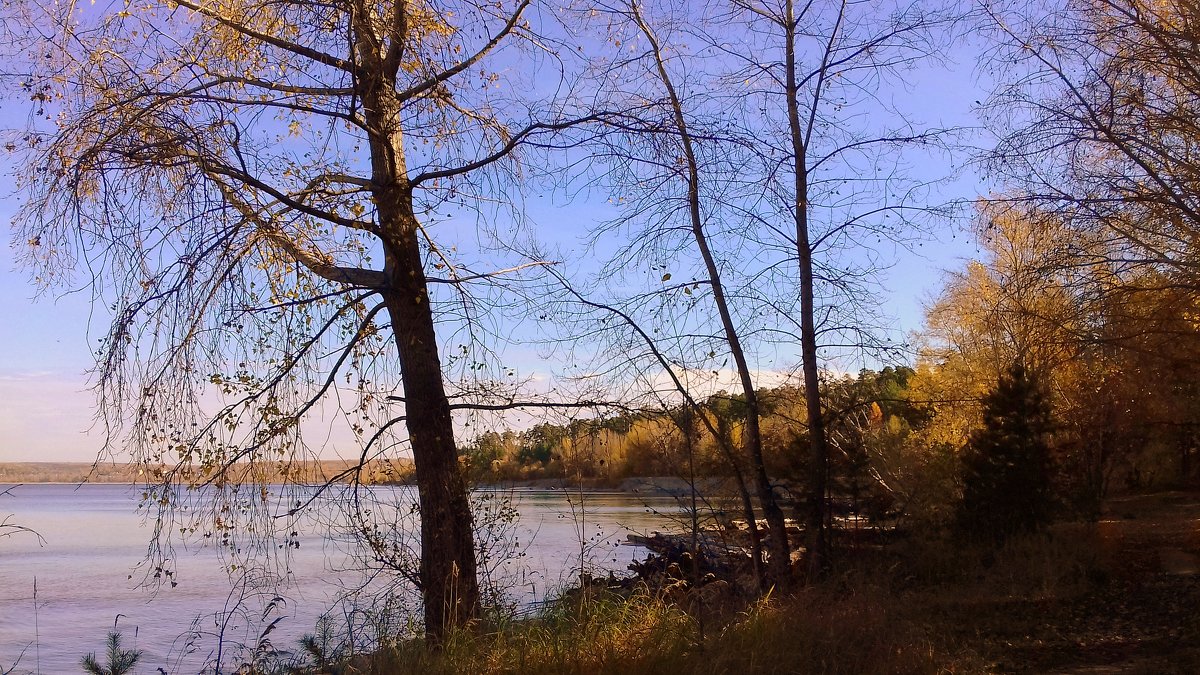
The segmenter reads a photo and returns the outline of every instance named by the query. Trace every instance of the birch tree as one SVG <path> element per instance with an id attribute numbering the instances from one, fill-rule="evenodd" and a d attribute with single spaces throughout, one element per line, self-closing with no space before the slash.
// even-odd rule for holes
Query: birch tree
<path id="1" fill-rule="evenodd" d="M 422 593 L 426 633 L 434 639 L 477 616 L 480 600 L 467 484 L 457 457 L 453 411 L 469 405 L 451 389 L 450 372 L 473 374 L 484 365 L 470 287 L 496 290 L 506 274 L 460 252 L 455 239 L 438 237 L 447 212 L 494 214 L 488 204 L 506 203 L 522 145 L 536 145 L 567 124 L 555 100 L 531 101 L 534 92 L 562 88 L 525 76 L 538 63 L 557 64 L 550 42 L 532 39 L 528 0 L 492 2 L 331 0 L 320 2 L 240 0 L 151 0 L 121 3 L 26 3 L 9 6 L 4 24 L 13 61 L 5 81 L 32 100 L 31 124 L 8 135 L 9 148 L 23 159 L 15 240 L 40 283 L 53 284 L 76 269 L 110 308 L 113 322 L 98 344 L 94 380 L 109 450 L 128 450 L 160 486 L 147 492 L 148 503 L 159 506 L 157 537 L 170 537 L 172 506 L 202 493 L 210 498 L 207 522 L 184 521 L 184 533 L 227 536 L 242 512 L 267 510 L 266 476 L 284 475 L 311 450 L 305 420 L 340 415 L 357 436 L 359 460 L 346 477 L 353 480 L 368 460 L 411 453 L 420 501 L 420 557 L 411 579 Z M 530 69 L 511 68 L 517 58 Z"/>

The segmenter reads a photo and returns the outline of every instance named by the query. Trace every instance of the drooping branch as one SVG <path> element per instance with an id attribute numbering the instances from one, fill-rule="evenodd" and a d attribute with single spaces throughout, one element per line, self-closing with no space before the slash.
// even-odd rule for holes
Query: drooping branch
<path id="1" fill-rule="evenodd" d="M 280 228 L 263 217 L 234 191 L 221 181 L 215 181 L 226 201 L 231 205 L 248 221 L 254 224 L 257 233 L 288 253 L 297 262 L 303 265 L 311 272 L 331 282 L 346 284 L 378 291 L 388 287 L 386 278 L 381 271 L 339 266 L 324 251 L 308 249 L 283 232 Z"/>

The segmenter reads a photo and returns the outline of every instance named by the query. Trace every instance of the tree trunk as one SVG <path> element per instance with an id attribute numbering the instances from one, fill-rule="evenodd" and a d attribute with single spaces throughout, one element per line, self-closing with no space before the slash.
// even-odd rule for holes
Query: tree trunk
<path id="1" fill-rule="evenodd" d="M 768 551 L 768 571 L 771 583 L 784 587 L 789 586 L 790 574 L 790 548 L 784 515 L 776 497 L 766 469 L 762 448 L 757 399 L 755 405 L 748 415 L 745 442 L 751 456 L 751 468 L 764 517 L 768 527 L 767 547 Z"/>
<path id="2" fill-rule="evenodd" d="M 796 78 L 796 29 L 793 0 L 787 0 L 785 7 L 785 36 L 786 102 L 793 157 L 795 201 L 794 213 L 801 310 L 801 351 L 809 440 L 808 483 L 806 526 L 807 571 L 810 578 L 821 576 L 828 563 L 828 539 L 825 520 L 826 511 L 825 504 L 828 475 L 828 449 L 819 386 L 819 369 L 816 338 L 813 260 L 813 252 L 809 233 L 807 143 L 809 132 L 801 124 L 799 108 L 799 85 Z M 821 81 L 817 81 L 818 95 Z"/>
<path id="3" fill-rule="evenodd" d="M 1184 423 L 1180 428 L 1178 440 L 1180 457 L 1179 469 L 1181 483 L 1187 484 L 1191 478 L 1192 468 L 1191 464 L 1192 444 L 1193 435 L 1190 424 Z"/>
<path id="4" fill-rule="evenodd" d="M 718 264 L 710 248 L 701 210 L 699 163 L 695 154 L 691 133 L 684 114 L 683 105 L 664 63 L 662 52 L 654 33 L 637 14 L 636 20 L 650 42 L 659 76 L 670 98 L 676 128 L 679 133 L 687 168 L 688 204 L 689 220 L 694 240 L 703 260 L 728 347 L 736 366 L 746 405 L 746 428 L 743 440 L 744 452 L 748 455 L 751 475 L 768 527 L 767 545 L 769 578 L 772 583 L 786 585 L 790 574 L 790 549 L 783 511 L 779 506 L 766 470 L 762 448 L 760 424 L 760 408 L 745 351 L 727 299 Z M 744 500 L 756 557 L 756 574 L 761 587 L 762 581 L 758 560 L 759 540 L 752 504 L 747 493 Z"/>
<path id="5" fill-rule="evenodd" d="M 763 550 L 760 531 L 757 526 L 757 518 L 750 490 L 746 482 L 738 457 L 734 454 L 731 436 L 727 421 L 718 414 L 715 419 L 719 445 L 725 450 L 733 472 L 741 501 L 743 516 L 747 521 L 748 533 L 750 538 L 752 558 L 752 568 L 756 586 L 761 593 L 767 590 L 767 575 L 763 565 Z"/>
<path id="6" fill-rule="evenodd" d="M 398 98 L 394 72 L 385 66 L 375 44 L 359 40 L 357 46 L 362 73 L 358 83 L 368 130 L 372 176 L 371 184 L 384 256 L 385 288 L 381 289 L 388 311 L 400 361 L 407 429 L 413 456 L 419 499 L 421 539 L 420 581 L 426 637 L 436 645 L 451 629 L 467 624 L 478 615 L 480 603 L 472 517 L 465 470 L 459 465 L 451 412 L 445 388 L 419 235 L 419 222 L 413 208 L 413 195 L 407 172 L 401 111 L 404 103 Z M 361 35 L 370 35 L 370 26 L 362 26 Z"/>
<path id="7" fill-rule="evenodd" d="M 829 543 L 825 519 L 826 513 L 826 493 L 828 478 L 828 451 L 820 393 L 816 342 L 815 337 L 812 263 L 805 230 L 805 236 L 800 247 L 803 252 L 800 257 L 802 324 L 801 346 L 809 438 L 808 489 L 805 525 L 807 557 L 807 573 L 810 579 L 822 575 L 828 564 Z"/>
<path id="8" fill-rule="evenodd" d="M 421 529 L 421 556 L 420 577 L 426 636 L 436 642 L 451 628 L 463 625 L 477 616 L 480 603 L 469 495 L 466 478 L 458 461 L 451 413 L 444 386 L 433 321 L 414 220 L 411 227 L 403 227 L 393 246 L 386 246 L 386 269 L 391 286 L 384 294 L 400 358 L 406 406 L 406 423 L 413 453 L 419 497 Z"/>

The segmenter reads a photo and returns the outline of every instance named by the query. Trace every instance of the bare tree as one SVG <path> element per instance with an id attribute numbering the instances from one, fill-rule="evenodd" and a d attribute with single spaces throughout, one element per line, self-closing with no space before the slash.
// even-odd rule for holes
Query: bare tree
<path id="1" fill-rule="evenodd" d="M 756 182 L 765 191 L 764 203 L 750 215 L 763 237 L 791 247 L 790 265 L 798 300 L 795 313 L 807 414 L 809 452 L 806 539 L 808 574 L 814 577 L 828 566 L 827 497 L 830 450 L 822 411 L 820 349 L 887 347 L 875 338 L 868 316 L 870 278 L 878 268 L 875 246 L 884 241 L 910 241 L 923 219 L 938 212 L 925 191 L 931 179 L 912 176 L 905 169 L 906 151 L 942 148 L 950 130 L 914 120 L 883 93 L 904 88 L 906 73 L 919 64 L 935 61 L 951 37 L 958 14 L 953 6 L 932 2 L 852 2 L 802 3 L 786 0 L 779 3 L 734 2 L 728 16 L 756 38 L 728 51 L 740 66 L 731 74 L 745 83 L 748 107 L 744 108 L 746 128 L 756 130 L 757 155 L 761 162 Z M 838 306 L 852 310 L 839 316 Z M 788 222 L 790 232 L 776 223 Z"/>
<path id="2" fill-rule="evenodd" d="M 1164 271 L 1174 281 L 1196 283 L 1195 239 L 1200 221 L 1200 166 L 1195 158 L 1200 142 L 1200 74 L 1194 56 L 1200 44 L 1194 1 L 1149 2 L 1141 0 L 1098 0 L 1061 3 L 988 3 L 984 5 L 993 41 L 988 65 L 999 83 L 981 110 L 997 141 L 984 155 L 985 167 L 1002 183 L 1006 194 L 996 196 L 993 201 L 1026 210 L 1026 203 L 1057 216 L 1091 245 L 1067 248 L 1064 264 L 1107 271 L 1111 281 L 1119 281 L 1135 269 Z"/>
<path id="3" fill-rule="evenodd" d="M 391 458 L 411 447 L 420 504 L 420 569 L 412 578 L 422 592 L 426 633 L 433 638 L 476 617 L 480 602 L 467 482 L 458 462 L 453 419 L 453 372 L 471 381 L 488 362 L 471 286 L 502 296 L 504 280 L 540 260 L 496 270 L 435 228 L 451 214 L 492 214 L 513 184 L 518 149 L 569 125 L 553 82 L 526 77 L 541 64 L 559 63 L 547 42 L 533 39 L 528 0 L 505 2 L 301 2 L 168 0 L 127 6 L 29 3 L 11 5 L 3 23 L 13 62 L 25 65 L 5 79 L 33 99 L 30 127 L 10 134 L 9 143 L 25 160 L 15 238 L 40 281 L 50 285 L 79 268 L 114 318 L 97 351 L 96 388 L 109 451 L 128 450 L 160 487 L 147 491 L 148 505 L 158 508 L 156 536 L 169 537 L 175 506 L 193 499 L 209 507 L 182 523 L 185 533 L 222 539 L 234 549 L 239 527 L 252 535 L 271 529 L 271 516 L 293 514 L 316 499 L 302 494 L 273 511 L 264 480 L 283 474 L 326 441 L 307 446 L 306 421 L 333 416 L 354 434 L 360 461 L 342 477 L 357 481 L 368 460 Z M 530 68 L 500 72 L 519 56 Z M 478 402 L 481 391 L 459 391 Z"/>
<path id="4" fill-rule="evenodd" d="M 675 363 L 699 370 L 716 370 L 731 362 L 750 410 L 744 440 L 754 489 L 773 531 L 783 525 L 761 457 L 753 371 L 791 357 L 799 360 L 806 400 L 807 561 L 814 576 L 827 566 L 827 479 L 829 452 L 821 403 L 821 375 L 832 359 L 851 350 L 890 349 L 877 335 L 878 317 L 871 300 L 882 261 L 877 247 L 883 242 L 906 242 L 936 209 L 925 201 L 929 178 L 908 175 L 905 153 L 942 150 L 949 130 L 912 121 L 891 99 L 905 85 L 907 70 L 937 57 L 956 23 L 954 8 L 933 3 L 785 3 L 713 2 L 683 11 L 666 5 L 608 4 L 611 38 L 622 50 L 602 65 L 608 85 L 631 101 L 647 102 L 640 127 L 622 129 L 624 145 L 608 150 L 609 184 L 631 244 L 619 250 L 608 269 L 655 269 L 663 285 L 635 299 L 659 322 L 656 337 Z M 775 576 L 785 572 L 788 543 L 782 537 L 771 542 Z"/>
<path id="5" fill-rule="evenodd" d="M 628 102 L 641 97 L 653 101 L 655 106 L 643 106 L 645 114 L 636 125 L 627 123 L 606 137 L 605 163 L 616 175 L 609 178 L 618 189 L 642 194 L 636 203 L 625 209 L 623 220 L 631 216 L 648 222 L 646 230 L 618 255 L 620 266 L 637 258 L 659 255 L 656 247 L 668 248 L 661 255 L 696 255 L 699 259 L 698 277 L 683 289 L 685 313 L 676 317 L 686 325 L 692 322 L 687 315 L 699 311 L 700 293 L 691 302 L 694 291 L 704 287 L 717 332 L 708 340 L 715 344 L 703 350 L 715 357 L 717 350 L 731 359 L 745 410 L 740 448 L 735 452 L 733 436 L 716 428 L 710 430 L 726 455 L 741 491 L 760 584 L 768 582 L 783 585 L 790 579 L 790 548 L 783 514 L 763 461 L 760 406 L 750 360 L 743 342 L 744 325 L 736 314 L 721 268 L 727 263 L 713 247 L 708 230 L 713 212 L 705 202 L 713 190 L 702 184 L 710 178 L 705 168 L 718 160 L 712 153 L 726 149 L 716 142 L 704 158 L 695 132 L 688 118 L 689 109 L 668 63 L 667 49 L 637 2 L 600 6 L 620 36 L 613 39 L 619 44 L 628 39 L 644 44 L 644 66 L 636 62 L 621 64 L 632 82 L 621 82 L 613 94 Z M 760 535 L 751 495 L 757 498 L 766 519 L 769 576 L 760 572 Z M 677 345 L 683 353 L 707 340 L 690 335 Z M 677 231 L 689 234 L 686 252 L 671 240 Z M 680 390 L 694 406 L 696 392 Z M 644 69 L 651 77 L 652 86 L 640 82 Z M 671 380 L 678 386 L 684 385 L 684 379 L 672 374 Z M 665 282 L 672 280 L 669 272 L 660 277 Z M 668 292 L 666 302 L 678 297 Z M 669 362 L 659 366 L 674 368 Z"/>

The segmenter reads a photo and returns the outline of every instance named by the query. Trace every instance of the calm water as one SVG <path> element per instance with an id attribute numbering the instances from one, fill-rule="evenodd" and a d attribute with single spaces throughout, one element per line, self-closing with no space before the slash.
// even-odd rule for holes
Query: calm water
<path id="1" fill-rule="evenodd" d="M 116 624 L 124 633 L 124 645 L 145 651 L 138 673 L 174 672 L 197 673 L 215 652 L 216 635 L 223 632 L 229 641 L 253 641 L 265 625 L 282 616 L 271 636 L 276 646 L 292 648 L 299 636 L 313 631 L 317 617 L 329 608 L 341 591 L 362 581 L 344 549 L 315 526 L 302 527 L 286 562 L 277 569 L 286 583 L 264 621 L 263 609 L 276 594 L 251 595 L 244 603 L 245 613 L 227 612 L 243 594 L 243 584 L 232 582 L 224 561 L 213 548 L 194 546 L 176 548 L 175 586 L 163 585 L 155 591 L 137 587 L 143 573 L 134 569 L 146 556 L 149 534 L 135 508 L 141 491 L 118 485 L 24 485 L 0 502 L 0 518 L 12 512 L 12 522 L 35 529 L 45 541 L 24 533 L 0 540 L 0 673 L 20 660 L 15 672 L 77 673 L 82 654 L 103 649 L 106 632 Z M 521 556 L 498 566 L 515 601 L 529 604 L 576 575 L 581 561 L 581 529 L 587 565 L 620 571 L 643 550 L 622 544 L 627 533 L 671 528 L 671 514 L 679 510 L 673 499 L 586 492 L 582 506 L 559 491 L 518 491 L 504 494 L 521 515 L 510 530 Z"/>

